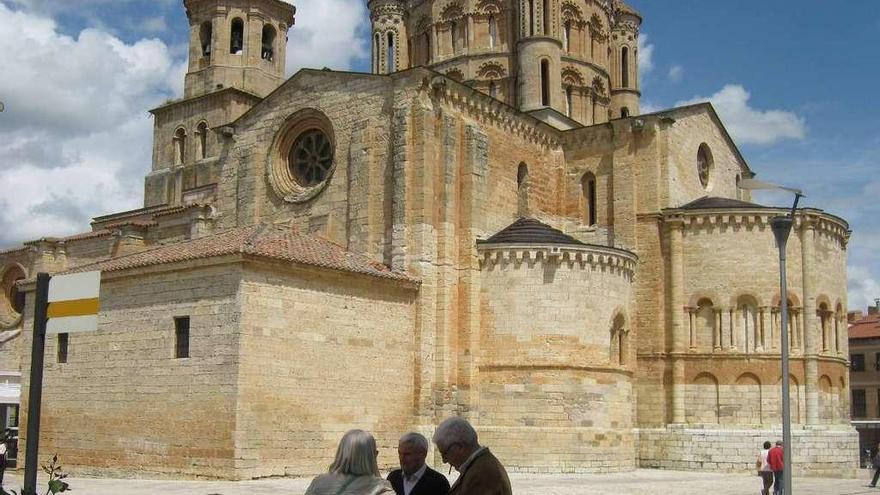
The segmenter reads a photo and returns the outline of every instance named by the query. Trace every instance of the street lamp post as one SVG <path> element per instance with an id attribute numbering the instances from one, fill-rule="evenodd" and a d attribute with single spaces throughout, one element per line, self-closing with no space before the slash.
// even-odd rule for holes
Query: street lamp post
<path id="1" fill-rule="evenodd" d="M 779 255 L 780 277 L 781 338 L 782 412 L 784 466 L 783 475 L 783 495 L 792 495 L 792 454 L 790 400 L 788 316 L 786 257 L 786 248 L 788 239 L 794 223 L 794 218 L 800 198 L 805 197 L 801 190 L 777 186 L 772 184 L 751 179 L 740 180 L 740 188 L 749 190 L 760 189 L 774 189 L 792 192 L 795 196 L 794 202 L 789 214 L 772 217 L 770 223 L 777 245 Z"/>

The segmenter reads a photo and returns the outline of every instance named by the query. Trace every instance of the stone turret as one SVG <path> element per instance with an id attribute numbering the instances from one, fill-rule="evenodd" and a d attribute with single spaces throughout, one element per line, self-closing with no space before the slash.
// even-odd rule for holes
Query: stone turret
<path id="1" fill-rule="evenodd" d="M 285 69 L 287 32 L 294 22 L 295 6 L 280 0 L 184 0 L 190 27 L 189 67 L 185 83 L 185 97 L 195 97 L 227 87 L 234 87 L 261 96 L 266 96 L 283 82 Z"/>
<path id="2" fill-rule="evenodd" d="M 409 68 L 411 64 L 408 49 L 408 33 L 406 22 L 406 6 L 404 0 L 370 0 L 368 5 L 370 12 L 372 31 L 373 56 L 372 61 L 372 72 L 378 74 L 386 74 Z"/>
<path id="3" fill-rule="evenodd" d="M 610 69 L 611 83 L 611 118 L 626 117 L 639 114 L 639 103 L 640 97 L 638 73 L 638 36 L 642 18 L 633 8 L 620 1 L 615 3 L 613 13 L 614 23 L 612 29 L 610 45 L 611 52 Z"/>

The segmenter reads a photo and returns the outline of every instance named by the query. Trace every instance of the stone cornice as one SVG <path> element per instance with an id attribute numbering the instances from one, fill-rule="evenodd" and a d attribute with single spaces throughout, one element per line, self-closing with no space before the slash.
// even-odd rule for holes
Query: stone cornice
<path id="1" fill-rule="evenodd" d="M 551 147 L 559 147 L 560 139 L 559 132 L 551 126 L 517 110 L 494 98 L 429 69 L 422 69 L 430 71 L 433 77 L 427 78 L 423 87 L 435 101 L 441 102 L 480 120 L 487 123 L 494 123 L 505 131 L 516 135 L 533 143 Z"/>
<path id="2" fill-rule="evenodd" d="M 590 245 L 526 244 L 478 244 L 477 248 L 481 268 L 503 263 L 510 263 L 532 262 L 568 264 L 570 266 L 578 265 L 582 269 L 588 265 L 604 267 L 632 279 L 638 259 L 634 253 L 616 248 Z"/>
<path id="3" fill-rule="evenodd" d="M 757 207 L 753 208 L 712 208 L 692 210 L 688 209 L 664 209 L 662 213 L 663 223 L 682 222 L 686 230 L 712 229 L 722 227 L 736 226 L 749 228 L 769 228 L 770 218 L 788 213 L 786 208 Z M 817 209 L 800 209 L 795 217 L 795 229 L 810 228 L 822 234 L 837 239 L 845 248 L 851 235 L 848 224 L 845 220 Z"/>

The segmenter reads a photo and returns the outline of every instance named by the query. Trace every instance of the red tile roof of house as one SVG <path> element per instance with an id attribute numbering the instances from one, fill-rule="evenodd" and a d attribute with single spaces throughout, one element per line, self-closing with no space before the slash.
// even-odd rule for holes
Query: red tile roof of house
<path id="1" fill-rule="evenodd" d="M 848 329 L 848 333 L 849 339 L 865 339 L 880 338 L 880 314 L 870 314 L 858 320 L 851 323 Z"/>
<path id="2" fill-rule="evenodd" d="M 124 256 L 77 267 L 67 273 L 97 270 L 109 272 L 236 254 L 253 257 L 272 259 L 348 272 L 359 273 L 383 278 L 417 283 L 419 281 L 403 272 L 395 271 L 362 255 L 348 251 L 339 245 L 320 238 L 299 233 L 290 227 L 264 224 L 237 228 L 200 238 L 161 246 Z"/>

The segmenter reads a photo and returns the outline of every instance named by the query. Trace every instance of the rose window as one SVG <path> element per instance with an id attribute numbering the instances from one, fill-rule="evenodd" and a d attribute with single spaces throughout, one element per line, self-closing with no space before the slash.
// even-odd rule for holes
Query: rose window
<path id="1" fill-rule="evenodd" d="M 291 148 L 288 158 L 288 165 L 290 173 L 298 185 L 302 187 L 312 187 L 324 181 L 328 176 L 333 164 L 333 146 L 327 137 L 322 131 L 315 129 L 306 132 L 299 136 Z"/>

